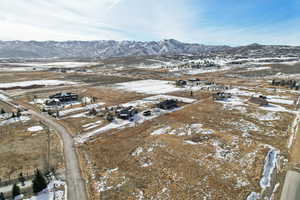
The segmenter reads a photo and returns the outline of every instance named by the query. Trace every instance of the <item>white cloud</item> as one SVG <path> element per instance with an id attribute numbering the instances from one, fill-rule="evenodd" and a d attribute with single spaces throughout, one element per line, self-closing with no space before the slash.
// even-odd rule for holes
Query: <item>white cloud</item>
<path id="1" fill-rule="evenodd" d="M 206 23 L 198 24 L 206 20 L 201 14 L 201 6 L 193 7 L 190 0 L 102 0 L 14 0 L 0 0 L 0 23 L 1 29 L 0 36 L 0 40 L 103 40 L 111 39 L 118 40 L 158 40 L 166 38 L 172 38 L 188 42 L 194 42 L 210 44 L 248 44 L 253 42 L 268 43 L 275 43 L 300 44 L 299 28 L 295 28 L 299 21 L 292 21 L 286 24 L 275 24 L 274 28 L 266 27 L 250 27 L 246 28 L 224 26 L 222 27 L 216 27 L 212 24 Z M 200 6 L 202 1 L 198 1 Z"/>

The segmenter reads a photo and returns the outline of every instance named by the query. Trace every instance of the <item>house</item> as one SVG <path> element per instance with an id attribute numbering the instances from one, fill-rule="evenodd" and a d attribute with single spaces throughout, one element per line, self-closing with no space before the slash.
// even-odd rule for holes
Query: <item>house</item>
<path id="1" fill-rule="evenodd" d="M 58 99 L 49 99 L 51 100 L 46 100 L 45 104 L 48 106 L 60 106 L 61 104 L 60 100 Z"/>
<path id="2" fill-rule="evenodd" d="M 125 120 L 131 119 L 134 115 L 138 113 L 137 109 L 133 108 L 135 107 L 130 106 L 130 107 L 125 108 L 121 110 L 117 113 L 118 118 Z"/>
<path id="3" fill-rule="evenodd" d="M 181 86 L 182 87 L 187 85 L 187 81 L 183 80 L 177 80 L 176 82 L 176 86 Z"/>
<path id="4" fill-rule="evenodd" d="M 200 82 L 200 79 L 198 78 L 191 78 L 193 79 L 189 79 L 188 81 L 193 83 L 194 82 Z"/>
<path id="5" fill-rule="evenodd" d="M 167 110 L 178 107 L 177 102 L 177 101 L 172 99 L 170 100 L 166 100 L 161 102 L 157 104 L 157 107 L 162 109 Z"/>
<path id="6" fill-rule="evenodd" d="M 272 85 L 275 86 L 286 86 L 290 88 L 291 89 L 299 90 L 300 88 L 300 87 L 299 83 L 295 80 L 277 80 L 273 79 L 272 81 Z"/>
<path id="7" fill-rule="evenodd" d="M 212 95 L 214 100 L 225 100 L 232 97 L 232 95 L 230 93 L 218 92 L 216 93 L 215 93 Z"/>
<path id="8" fill-rule="evenodd" d="M 258 97 L 256 97 L 252 96 L 249 100 L 249 102 L 260 106 L 264 106 L 268 105 L 268 102 L 266 97 L 261 95 Z"/>
<path id="9" fill-rule="evenodd" d="M 79 97 L 77 94 L 73 93 L 59 93 L 49 96 L 49 99 L 58 99 L 61 103 L 73 101 L 78 101 Z"/>

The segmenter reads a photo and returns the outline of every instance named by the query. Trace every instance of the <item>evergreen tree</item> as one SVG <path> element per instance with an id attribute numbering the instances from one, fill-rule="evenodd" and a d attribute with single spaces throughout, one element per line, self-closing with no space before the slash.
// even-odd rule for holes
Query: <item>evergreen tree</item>
<path id="1" fill-rule="evenodd" d="M 33 186 L 32 184 L 33 190 L 33 192 L 36 193 L 40 192 L 46 188 L 47 187 L 47 183 L 44 177 L 41 172 L 37 169 L 35 172 L 35 176 L 33 180 Z"/>
<path id="2" fill-rule="evenodd" d="M 1 192 L 0 195 L 0 200 L 5 200 L 4 194 Z"/>
<path id="3" fill-rule="evenodd" d="M 23 185 L 21 186 L 25 186 L 25 179 L 22 172 L 21 174 L 20 172 L 19 177 L 19 182 Z"/>
<path id="4" fill-rule="evenodd" d="M 14 184 L 12 190 L 12 197 L 14 198 L 19 195 L 21 194 L 20 187 L 16 184 Z"/>
<path id="5" fill-rule="evenodd" d="M 18 108 L 16 116 L 19 118 L 20 116 L 21 118 L 21 112 Z"/>
<path id="6" fill-rule="evenodd" d="M 1 107 L 0 114 L 5 114 L 6 113 L 4 109 L 2 108 Z"/>
<path id="7" fill-rule="evenodd" d="M 15 118 L 16 116 L 14 112 L 12 112 L 12 114 L 11 118 Z"/>

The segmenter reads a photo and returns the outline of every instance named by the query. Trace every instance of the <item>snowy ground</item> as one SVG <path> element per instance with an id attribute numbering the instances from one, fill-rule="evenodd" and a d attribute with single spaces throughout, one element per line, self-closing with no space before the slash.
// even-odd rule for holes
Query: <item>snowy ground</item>
<path id="1" fill-rule="evenodd" d="M 63 110 L 59 112 L 59 116 L 62 117 L 70 114 L 76 112 L 81 111 L 85 111 L 89 110 L 93 108 L 96 108 L 105 104 L 106 103 L 98 103 L 94 104 L 90 104 L 83 107 L 80 107 L 68 109 Z"/>
<path id="2" fill-rule="evenodd" d="M 192 86 L 192 85 L 184 87 L 178 87 L 176 86 L 174 81 L 159 80 L 155 80 L 149 79 L 147 80 L 134 81 L 128 82 L 115 84 L 114 86 L 115 88 L 123 90 L 133 92 L 148 94 L 153 95 L 163 94 L 175 92 L 180 91 L 196 91 L 210 87 L 212 88 L 215 87 L 217 88 L 219 86 L 208 86 L 198 85 Z"/>
<path id="3" fill-rule="evenodd" d="M 30 127 L 26 130 L 30 132 L 36 132 L 44 130 L 43 129 L 43 127 L 41 126 L 34 126 Z"/>
<path id="4" fill-rule="evenodd" d="M 47 188 L 42 192 L 37 195 L 27 199 L 23 199 L 26 200 L 62 200 L 67 200 L 65 190 L 66 192 L 66 183 L 62 181 L 58 180 L 54 180 L 50 182 Z M 63 187 L 65 191 L 56 189 L 56 188 L 60 188 L 58 187 Z"/>
<path id="5" fill-rule="evenodd" d="M 209 129 L 205 129 L 202 124 L 198 123 L 199 124 L 186 124 L 186 125 L 176 129 L 173 129 L 169 126 L 165 126 L 156 130 L 155 130 L 149 135 L 162 135 L 164 134 L 182 136 L 189 136 L 193 134 L 193 133 L 206 135 L 213 134 L 214 132 L 213 130 Z M 191 143 L 190 141 L 186 141 L 187 143 Z"/>
<path id="6" fill-rule="evenodd" d="M 35 80 L 33 81 L 26 81 L 18 82 L 4 83 L 0 83 L 0 88 L 4 88 L 6 89 L 16 87 L 27 87 L 35 85 L 56 86 L 54 85 L 70 85 L 77 84 L 74 82 L 58 80 Z"/>
<path id="7" fill-rule="evenodd" d="M 232 67 L 224 67 L 218 68 L 213 67 L 209 68 L 195 69 L 186 70 L 188 71 L 184 73 L 190 75 L 195 75 L 205 73 L 217 72 L 224 71 L 232 69 Z"/>
<path id="8" fill-rule="evenodd" d="M 5 63 L 5 65 L 9 65 L 11 67 L 4 66 L 3 68 L 0 64 L 0 71 L 34 71 L 45 70 L 53 68 L 72 68 L 87 67 L 98 64 L 99 63 L 93 62 L 50 62 L 42 63 L 44 62 L 40 62 L 36 63 Z"/>
<path id="9" fill-rule="evenodd" d="M 30 120 L 31 118 L 28 116 L 20 116 L 22 117 L 17 117 L 8 119 L 6 120 L 0 121 L 0 126 L 11 125 L 9 124 L 18 123 L 22 123 Z"/>
<path id="10" fill-rule="evenodd" d="M 9 101 L 10 99 L 6 96 L 2 94 L 0 94 L 0 100 L 5 101 Z"/>
<path id="11" fill-rule="evenodd" d="M 183 89 L 181 88 L 177 88 L 172 81 L 156 80 L 152 80 L 148 79 L 150 80 L 145 80 L 128 82 L 116 84 L 116 88 L 132 92 L 135 92 L 149 94 L 161 94 L 179 91 Z"/>
<path id="12" fill-rule="evenodd" d="M 10 185 L 8 186 L 0 187 L 0 192 L 6 193 L 11 192 L 12 188 L 12 185 Z M 23 182 L 26 184 L 24 185 L 23 187 L 21 183 L 16 184 L 22 189 L 26 188 L 31 187 L 32 183 L 32 181 L 31 180 Z"/>
<path id="13" fill-rule="evenodd" d="M 144 122 L 144 121 L 153 119 L 161 115 L 179 110 L 180 108 L 181 107 L 169 110 L 163 110 L 158 108 L 148 109 L 152 112 L 151 116 L 145 116 L 141 113 L 136 114 L 133 119 L 132 121 L 115 118 L 114 121 L 101 128 L 86 133 L 77 137 L 76 140 L 79 143 L 83 143 L 87 141 L 91 137 L 105 132 L 114 129 L 122 129 L 127 127 L 131 127 Z M 157 103 L 162 99 L 176 99 L 179 101 L 187 103 L 193 103 L 197 100 L 186 98 L 184 98 L 167 95 L 159 95 L 151 97 L 144 98 L 144 99 L 126 103 L 127 104 L 123 104 L 120 106 L 142 106 L 142 108 L 145 104 L 152 105 Z"/>
<path id="14" fill-rule="evenodd" d="M 266 157 L 265 162 L 263 173 L 263 175 L 260 181 L 260 185 L 263 191 L 264 190 L 272 185 L 271 184 L 272 175 L 277 166 L 277 164 L 279 156 L 280 151 L 279 150 L 269 146 L 270 149 Z"/>

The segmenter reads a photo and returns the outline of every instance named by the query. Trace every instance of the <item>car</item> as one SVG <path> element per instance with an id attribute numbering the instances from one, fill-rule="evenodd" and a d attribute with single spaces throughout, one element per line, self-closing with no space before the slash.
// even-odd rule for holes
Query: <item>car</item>
<path id="1" fill-rule="evenodd" d="M 151 116 L 151 112 L 152 111 L 148 110 L 143 112 L 143 116 Z"/>

